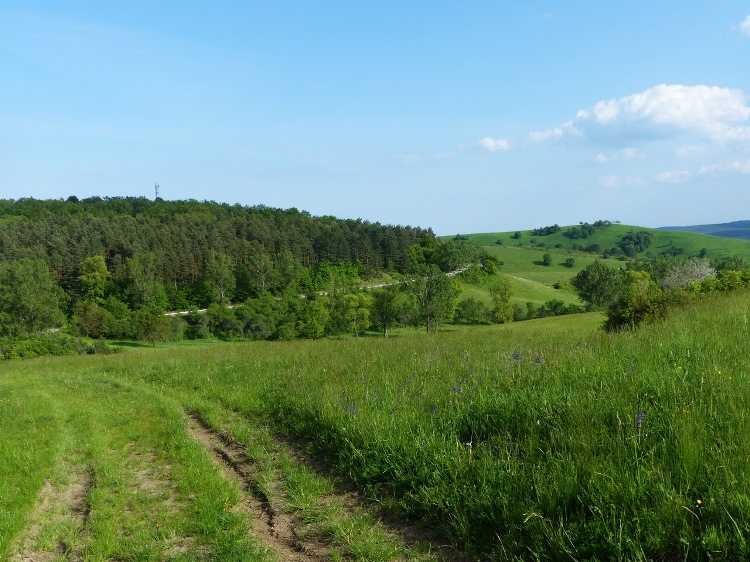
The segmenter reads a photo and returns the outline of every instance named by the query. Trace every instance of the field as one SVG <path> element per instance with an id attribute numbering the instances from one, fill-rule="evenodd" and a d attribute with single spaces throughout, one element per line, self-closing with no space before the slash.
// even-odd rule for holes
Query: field
<path id="1" fill-rule="evenodd" d="M 12 560 L 468 560 L 479 559 L 674 560 L 745 559 L 750 555 L 750 499 L 746 484 L 750 475 L 749 358 L 743 343 L 749 335 L 750 293 L 715 296 L 634 333 L 607 334 L 599 330 L 601 315 L 583 314 L 466 330 L 384 338 L 175 346 L 105 356 L 49 358 L 0 364 L 0 556 Z"/>
<path id="2" fill-rule="evenodd" d="M 641 258 L 674 250 L 680 258 L 705 254 L 706 259 L 722 258 L 738 256 L 750 262 L 750 241 L 688 232 L 660 230 L 617 224 L 613 224 L 606 228 L 596 228 L 593 234 L 585 239 L 570 239 L 563 234 L 570 227 L 562 227 L 559 232 L 546 236 L 534 236 L 530 230 L 520 232 L 521 238 L 514 238 L 515 232 L 469 234 L 468 240 L 479 245 L 502 262 L 501 273 L 513 279 L 513 295 L 511 303 L 523 305 L 529 302 L 539 306 L 553 299 L 561 301 L 565 304 L 583 304 L 568 283 L 573 276 L 595 261 L 602 259 L 602 253 L 591 253 L 574 250 L 572 246 L 598 244 L 603 251 L 614 247 L 621 237 L 629 232 L 646 231 L 653 235 L 652 246 L 636 255 Z M 490 300 L 487 286 L 474 286 L 466 284 L 461 299 L 472 297 L 489 304 Z M 624 263 L 612 257 L 601 262 L 612 267 L 621 267 Z M 541 265 L 544 253 L 551 254 L 550 266 Z M 565 261 L 572 258 L 573 266 L 566 266 Z M 453 238 L 447 235 L 444 240 Z M 556 289 L 555 284 L 562 288 Z"/>
<path id="3" fill-rule="evenodd" d="M 494 233 L 481 233 L 468 235 L 468 239 L 488 248 L 493 247 L 505 248 L 511 246 L 536 249 L 553 253 L 563 253 L 571 251 L 574 245 L 586 246 L 597 243 L 603 251 L 614 247 L 621 237 L 629 232 L 637 232 L 644 231 L 650 233 L 653 237 L 651 246 L 637 255 L 644 258 L 648 253 L 656 255 L 666 251 L 675 251 L 676 255 L 686 257 L 699 255 L 704 248 L 706 259 L 736 255 L 750 261 L 750 243 L 746 240 L 715 236 L 690 232 L 652 229 L 620 224 L 613 224 L 605 228 L 596 228 L 593 234 L 585 239 L 570 239 L 564 234 L 568 227 L 563 226 L 559 232 L 546 236 L 534 236 L 530 230 L 521 231 L 521 238 L 515 239 L 514 232 Z M 598 254 L 590 254 L 594 258 L 602 256 Z M 502 245 L 498 245 L 496 241 L 502 241 Z"/>

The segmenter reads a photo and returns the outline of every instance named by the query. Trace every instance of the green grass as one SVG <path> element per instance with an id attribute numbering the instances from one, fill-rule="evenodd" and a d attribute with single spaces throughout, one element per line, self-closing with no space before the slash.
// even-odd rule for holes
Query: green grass
<path id="1" fill-rule="evenodd" d="M 310 522 L 320 515 L 312 506 L 329 485 L 288 469 L 270 439 L 277 430 L 306 440 L 308 449 L 323 457 L 331 474 L 351 479 L 361 490 L 402 517 L 418 519 L 445 533 L 454 545 L 483 559 L 673 560 L 746 559 L 750 556 L 750 439 L 750 358 L 744 344 L 750 334 L 750 292 L 710 296 L 634 333 L 610 334 L 599 331 L 602 315 L 584 314 L 416 337 L 364 338 L 335 341 L 255 342 L 90 357 L 48 359 L 1 365 L 2 411 L 0 429 L 4 436 L 0 466 L 15 462 L 0 495 L 0 545 L 5 550 L 20 530 L 41 484 L 63 457 L 91 468 L 93 476 L 90 523 L 80 536 L 81 551 L 92 559 L 159 559 L 165 557 L 167 536 L 188 537 L 211 556 L 227 559 L 259 547 L 247 541 L 247 529 L 220 508 L 237 493 L 219 476 L 203 450 L 185 436 L 183 407 L 200 409 L 218 427 L 231 420 L 237 438 L 259 459 L 281 476 L 290 507 L 309 511 Z M 138 482 L 134 450 L 170 483 L 171 509 L 141 512 L 153 500 L 124 493 Z M 375 534 L 358 539 L 340 555 L 363 559 L 392 559 L 391 547 Z M 371 521 L 363 514 L 337 526 L 330 516 L 317 530 L 347 545 Z M 12 461 L 23 450 L 23 461 Z"/>
<path id="2" fill-rule="evenodd" d="M 562 227 L 558 233 L 547 236 L 532 236 L 530 230 L 523 231 L 520 239 L 513 239 L 514 232 L 469 234 L 467 239 L 480 245 L 489 253 L 503 262 L 501 273 L 510 276 L 514 281 L 512 302 L 522 304 L 531 302 L 538 306 L 550 300 L 556 299 L 568 304 L 583 304 L 571 288 L 561 290 L 553 288 L 555 284 L 566 285 L 580 271 L 597 260 L 603 259 L 601 255 L 571 250 L 574 245 L 599 244 L 603 251 L 614 247 L 621 236 L 631 231 L 647 231 L 653 235 L 652 246 L 639 254 L 641 258 L 661 253 L 675 247 L 682 249 L 681 257 L 695 256 L 705 249 L 707 259 L 738 256 L 750 261 L 750 241 L 726 238 L 689 232 L 659 230 L 625 225 L 614 224 L 607 228 L 597 228 L 593 235 L 586 239 L 571 240 L 563 235 L 567 227 Z M 490 297 L 486 286 L 465 285 L 462 299 L 471 297 L 490 304 Z M 624 264 L 614 257 L 601 262 L 611 267 L 620 267 Z M 553 259 L 550 266 L 542 266 L 542 256 L 548 252 Z M 564 262 L 570 258 L 574 259 L 573 267 L 565 267 Z M 496 240 L 502 240 L 503 244 L 497 245 Z"/>
<path id="3" fill-rule="evenodd" d="M 107 369 L 90 368 L 103 363 L 87 358 L 34 359 L 3 370 L 3 386 L 14 398 L 1 411 L 8 414 L 0 419 L 4 437 L 0 465 L 10 471 L 1 481 L 6 488 L 0 496 L 0 512 L 4 514 L 0 537 L 0 552 L 6 552 L 31 513 L 35 497 L 45 478 L 60 486 L 84 473 L 90 485 L 79 508 L 88 514 L 43 514 L 35 524 L 41 528 L 36 543 L 23 545 L 35 552 L 55 552 L 58 544 L 66 544 L 65 555 L 77 554 L 87 560 L 131 559 L 136 560 L 162 560 L 169 554 L 176 559 L 182 550 L 214 556 L 219 551 L 229 559 L 266 560 L 263 549 L 248 539 L 246 523 L 223 509 L 237 493 L 217 472 L 201 448 L 186 436 L 181 406 L 144 388 L 134 388 L 109 376 Z M 131 353 L 128 359 L 133 367 L 140 365 L 144 355 Z M 19 440 L 7 439 L 9 432 Z"/>
<path id="4" fill-rule="evenodd" d="M 630 225 L 614 224 L 607 228 L 597 228 L 593 235 L 586 239 L 573 240 L 566 237 L 564 233 L 568 227 L 564 225 L 559 232 L 548 236 L 532 236 L 531 230 L 521 231 L 522 235 L 520 239 L 513 239 L 514 232 L 484 233 L 468 234 L 469 240 L 476 242 L 483 246 L 503 248 L 518 246 L 525 248 L 535 248 L 552 253 L 556 251 L 570 251 L 575 244 L 586 246 L 597 243 L 603 251 L 614 247 L 621 236 L 631 231 L 635 232 L 646 231 L 653 235 L 652 246 L 645 251 L 640 253 L 638 257 L 645 257 L 647 253 L 657 254 L 675 248 L 683 248 L 682 257 L 698 255 L 703 248 L 707 249 L 707 259 L 737 255 L 750 261 L 750 241 L 689 232 L 660 230 Z M 502 240 L 503 245 L 497 245 L 496 240 Z"/>

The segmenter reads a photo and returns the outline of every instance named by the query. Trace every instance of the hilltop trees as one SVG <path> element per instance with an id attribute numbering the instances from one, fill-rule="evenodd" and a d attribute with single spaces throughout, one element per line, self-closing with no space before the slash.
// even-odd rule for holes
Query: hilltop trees
<path id="1" fill-rule="evenodd" d="M 144 198 L 93 198 L 45 201 L 32 199 L 0 200 L 0 264 L 31 256 L 44 261 L 73 302 L 82 298 L 88 266 L 99 266 L 103 260 L 110 277 L 105 290 L 127 304 L 133 309 L 154 303 L 166 309 L 205 308 L 214 300 L 255 297 L 266 291 L 276 293 L 289 289 L 305 292 L 321 263 L 360 263 L 364 272 L 372 274 L 385 270 L 406 272 L 410 265 L 410 248 L 425 239 L 425 246 L 440 246 L 430 229 L 387 225 L 359 220 L 340 220 L 333 217 L 315 217 L 295 209 L 282 210 L 262 206 L 248 207 L 196 201 L 150 201 Z M 234 289 L 226 272 L 227 261 L 235 280 Z M 101 256 L 88 263 L 81 263 L 93 256 Z M 216 265 L 222 276 L 216 278 Z"/>

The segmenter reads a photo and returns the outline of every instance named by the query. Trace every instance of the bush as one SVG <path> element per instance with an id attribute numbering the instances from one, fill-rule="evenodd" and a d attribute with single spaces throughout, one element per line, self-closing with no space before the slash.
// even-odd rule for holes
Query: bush
<path id="1" fill-rule="evenodd" d="M 665 313 L 666 304 L 662 291 L 646 272 L 638 271 L 627 271 L 626 276 L 625 287 L 617 301 L 608 309 L 605 329 L 612 331 L 627 328 L 633 328 L 645 320 L 661 317 Z"/>
<path id="2" fill-rule="evenodd" d="M 26 338 L 18 339 L 8 339 L 0 341 L 0 356 L 1 360 L 20 359 L 28 359 L 50 355 L 59 356 L 63 355 L 106 354 L 114 352 L 117 348 L 112 348 L 102 341 L 88 342 L 82 339 L 61 333 L 51 333 L 49 334 L 41 334 Z"/>
<path id="3" fill-rule="evenodd" d="M 208 317 L 206 314 L 192 312 L 183 318 L 185 323 L 186 323 L 187 327 L 185 331 L 185 337 L 190 340 L 203 339 L 210 336 Z"/>

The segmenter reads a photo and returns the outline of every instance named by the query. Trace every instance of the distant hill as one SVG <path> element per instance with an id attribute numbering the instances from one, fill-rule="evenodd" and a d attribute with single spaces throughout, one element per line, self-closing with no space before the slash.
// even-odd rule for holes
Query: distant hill
<path id="1" fill-rule="evenodd" d="M 514 232 L 478 233 L 461 236 L 478 243 L 505 260 L 509 250 L 533 250 L 550 253 L 554 259 L 572 255 L 580 257 L 601 258 L 606 254 L 612 259 L 644 258 L 662 254 L 669 254 L 682 257 L 703 256 L 711 260 L 719 258 L 738 256 L 750 261 L 750 230 L 748 238 L 724 237 L 675 229 L 653 229 L 631 225 L 613 224 L 606 221 L 596 221 L 596 223 L 567 226 L 544 226 L 531 230 Z M 650 244 L 636 247 L 625 255 L 617 253 L 617 248 L 623 246 L 624 240 L 640 233 L 648 233 Z"/>
<path id="2" fill-rule="evenodd" d="M 661 227 L 657 230 L 664 230 L 681 231 L 697 233 L 723 237 L 750 240 L 750 220 L 743 220 L 726 223 L 688 226 L 675 226 Z"/>
<path id="3" fill-rule="evenodd" d="M 737 256 L 750 262 L 750 240 L 715 236 L 700 233 L 677 230 L 653 229 L 604 221 L 565 226 L 553 225 L 520 231 L 464 234 L 440 237 L 444 240 L 456 239 L 475 242 L 503 263 L 502 273 L 513 278 L 513 303 L 523 305 L 528 302 L 538 306 L 552 299 L 562 300 L 566 305 L 579 303 L 577 296 L 569 284 L 570 279 L 585 267 L 598 260 L 611 267 L 621 267 L 622 260 L 654 257 L 663 254 L 685 258 L 698 255 L 713 260 Z M 464 295 L 489 302 L 488 289 L 466 286 Z M 544 254 L 549 254 L 549 266 L 543 266 Z M 640 244 L 627 245 L 628 239 L 641 240 Z"/>

